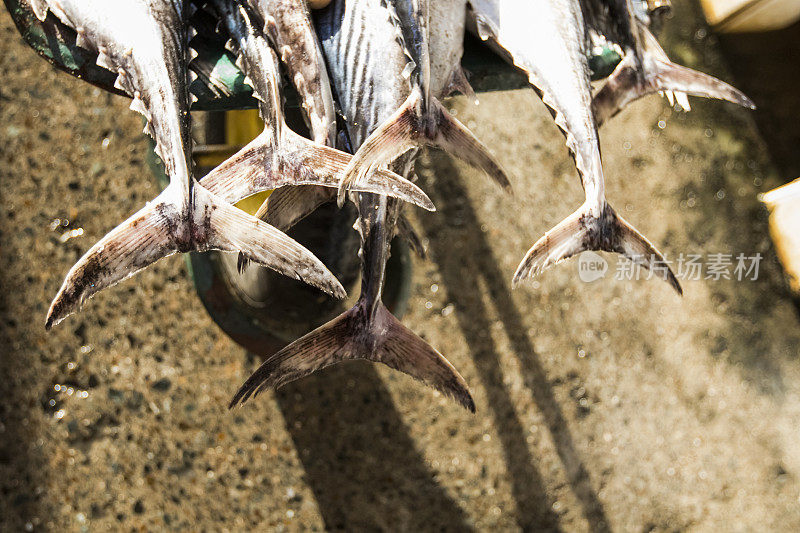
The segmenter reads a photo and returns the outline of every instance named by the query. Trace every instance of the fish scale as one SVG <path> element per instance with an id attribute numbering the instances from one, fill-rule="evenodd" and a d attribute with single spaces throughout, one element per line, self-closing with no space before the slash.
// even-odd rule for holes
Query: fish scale
<path id="1" fill-rule="evenodd" d="M 177 252 L 215 250 L 240 253 L 243 261 L 253 260 L 341 297 L 345 290 L 318 259 L 275 227 L 236 209 L 230 204 L 260 191 L 278 189 L 257 214 L 285 229 L 337 193 L 340 202 L 349 197 L 357 204 L 362 272 L 361 294 L 353 308 L 269 357 L 233 396 L 231 407 L 261 392 L 347 359 L 364 359 L 381 363 L 418 379 L 474 411 L 474 403 L 464 380 L 447 359 L 399 322 L 382 303 L 390 240 L 400 233 L 423 253 L 421 241 L 402 212 L 403 200 L 433 211 L 429 197 L 409 180 L 421 146 L 439 147 L 482 170 L 507 189 L 508 177 L 486 148 L 438 102 L 455 90 L 472 95 L 460 64 L 466 24 L 526 75 L 563 133 L 584 189 L 584 203 L 532 245 L 514 276 L 514 285 L 584 250 L 600 250 L 621 254 L 682 291 L 659 251 L 607 204 L 598 127 L 634 99 L 658 91 L 688 111 L 688 95 L 717 98 L 752 107 L 746 96 L 717 79 L 672 63 L 650 30 L 652 10 L 665 10 L 666 1 L 598 0 L 337 0 L 316 15 L 316 30 L 304 0 L 177 0 L 20 0 L 41 20 L 51 14 L 76 31 L 76 44 L 94 54 L 98 66 L 117 74 L 113 86 L 132 97 L 130 108 L 142 114 L 171 180 L 167 189 L 98 242 L 71 268 L 48 313 L 47 328 L 58 322 L 102 288 L 113 285 L 163 257 Z M 205 36 L 215 42 L 221 39 L 255 93 L 265 131 L 197 183 L 192 174 L 188 83 L 200 72 L 211 81 L 214 72 L 194 61 Z M 298 92 L 312 139 L 301 137 L 284 123 L 279 59 Z M 615 70 L 593 96 L 589 69 L 590 41 L 607 43 L 623 56 Z M 343 131 L 336 132 L 334 95 L 342 117 Z M 191 22 L 186 12 L 201 7 Z"/>
<path id="2" fill-rule="evenodd" d="M 48 0 L 45 10 L 39 5 L 39 16 L 46 16 L 48 10 L 76 31 L 80 45 L 96 52 L 103 63 L 118 73 L 116 85 L 134 96 L 132 108 L 145 114 L 149 131 L 155 139 L 157 153 L 164 162 L 171 183 L 160 195 L 101 239 L 71 268 L 49 309 L 45 327 L 50 328 L 78 309 L 92 295 L 129 277 L 158 260 L 178 252 L 215 250 L 244 253 L 249 259 L 296 279 L 303 280 L 341 298 L 345 294 L 341 284 L 313 254 L 283 233 L 236 208 L 200 185 L 192 178 L 188 78 L 188 56 L 187 5 L 179 0 L 119 0 L 113 3 L 102 0 Z"/>
<path id="3" fill-rule="evenodd" d="M 233 397 L 230 406 L 244 402 L 268 388 L 277 387 L 322 368 L 347 360 L 362 359 L 379 362 L 413 377 L 449 396 L 471 411 L 475 410 L 474 402 L 463 378 L 444 356 L 407 328 L 385 308 L 381 300 L 385 279 L 386 262 L 401 207 L 398 201 L 382 195 L 354 193 L 359 215 L 357 225 L 361 238 L 362 283 L 360 296 L 353 308 L 294 342 L 270 357 L 250 376 Z M 352 146 L 357 147 L 406 100 L 413 88 L 405 78 L 397 75 L 408 63 L 403 48 L 394 37 L 392 17 L 379 2 L 335 0 L 318 18 L 318 29 Z M 391 167 L 401 175 L 408 176 L 412 170 L 417 150 L 412 150 L 395 160 Z M 369 113 L 364 114 L 361 104 L 372 100 Z M 357 87 L 356 91 L 348 91 L 348 87 Z"/>

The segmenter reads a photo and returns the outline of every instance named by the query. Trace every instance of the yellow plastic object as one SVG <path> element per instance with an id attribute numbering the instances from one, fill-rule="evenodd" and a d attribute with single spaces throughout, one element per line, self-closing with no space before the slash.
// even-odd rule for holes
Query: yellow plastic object
<path id="1" fill-rule="evenodd" d="M 761 199 L 768 207 L 770 211 L 770 231 L 779 258 L 789 277 L 791 288 L 795 293 L 800 294 L 800 178 L 790 183 L 762 195 Z"/>
<path id="2" fill-rule="evenodd" d="M 194 150 L 194 161 L 198 167 L 210 169 L 216 167 L 234 154 L 262 132 L 264 128 L 264 123 L 256 109 L 226 111 L 224 123 L 225 131 L 225 144 L 219 145 L 197 145 Z M 261 192 L 241 200 L 235 206 L 253 215 L 270 195 L 272 190 Z"/>
<path id="3" fill-rule="evenodd" d="M 264 128 L 264 123 L 259 115 L 258 110 L 252 109 L 246 110 L 234 110 L 225 112 L 225 127 L 226 143 L 230 146 L 244 146 L 261 133 Z M 239 208 L 251 214 L 255 214 L 258 209 L 270 195 L 272 190 L 261 192 L 241 200 L 235 205 Z"/>
<path id="4" fill-rule="evenodd" d="M 714 30 L 722 33 L 753 32 L 775 30 L 787 27 L 800 18 L 800 0 L 701 0 L 702 7 L 707 20 Z"/>
<path id="5" fill-rule="evenodd" d="M 225 135 L 227 144 L 237 146 L 243 146 L 252 140 L 262 132 L 264 128 L 264 123 L 255 109 L 249 109 L 247 110 L 239 110 L 227 111 L 225 115 Z"/>

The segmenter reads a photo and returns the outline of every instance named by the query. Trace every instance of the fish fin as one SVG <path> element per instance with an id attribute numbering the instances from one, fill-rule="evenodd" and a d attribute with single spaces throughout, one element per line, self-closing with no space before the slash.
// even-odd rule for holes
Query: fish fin
<path id="1" fill-rule="evenodd" d="M 358 150 L 348 165 L 344 178 L 340 184 L 337 199 L 339 206 L 343 204 L 346 191 L 353 189 L 381 165 L 389 163 L 410 149 L 420 145 L 429 145 L 443 150 L 484 171 L 506 190 L 510 189 L 510 183 L 506 174 L 486 148 L 465 126 L 452 116 L 435 98 L 431 98 L 429 111 L 423 112 L 422 92 L 418 89 L 414 89 L 405 102 L 396 112 L 368 137 Z"/>
<path id="2" fill-rule="evenodd" d="M 673 93 L 678 104 L 685 110 L 691 109 L 686 95 L 724 100 L 755 110 L 755 104 L 740 91 L 728 84 L 710 75 L 660 59 L 644 58 L 646 67 L 643 72 L 637 68 L 633 54 L 629 54 L 617 67 L 605 83 L 593 98 L 592 106 L 598 126 L 615 115 L 631 102 L 646 95 L 661 91 Z"/>
<path id="3" fill-rule="evenodd" d="M 607 203 L 598 217 L 586 203 L 580 208 L 549 231 L 532 246 L 519 266 L 513 278 L 513 285 L 516 286 L 526 279 L 533 277 L 552 266 L 581 252 L 591 250 L 613 252 L 624 256 L 639 266 L 652 270 L 653 274 L 670 284 L 682 296 L 682 289 L 677 279 L 660 252 L 640 233 L 613 210 Z"/>
<path id="4" fill-rule="evenodd" d="M 474 167 L 482 170 L 507 192 L 511 192 L 511 184 L 506 173 L 482 142 L 478 140 L 470 130 L 447 111 L 438 100 L 432 97 L 432 113 L 435 117 L 437 124 L 434 138 L 430 140 L 430 144 L 441 149 L 450 154 L 455 156 Z"/>
<path id="5" fill-rule="evenodd" d="M 686 95 L 725 100 L 750 109 L 755 109 L 755 104 L 739 90 L 724 82 L 712 76 L 703 73 L 668 61 L 654 60 L 652 69 L 648 69 L 647 76 L 651 92 L 658 90 L 669 90 L 675 93 L 676 101 L 685 109 L 689 107 Z"/>
<path id="6" fill-rule="evenodd" d="M 43 21 L 45 20 L 48 12 L 48 4 L 47 0 L 28 0 L 31 8 L 38 20 Z"/>
<path id="7" fill-rule="evenodd" d="M 339 185 L 337 197 L 337 203 L 341 207 L 344 202 L 346 191 L 352 190 L 370 176 L 380 166 L 389 163 L 407 151 L 418 145 L 419 108 L 421 104 L 421 93 L 415 90 L 397 110 L 364 141 L 348 164 L 344 176 Z"/>
<path id="8" fill-rule="evenodd" d="M 330 188 L 305 185 L 293 187 L 283 187 L 274 191 L 257 210 L 254 216 L 262 220 L 281 231 L 286 232 L 297 223 L 315 210 L 321 205 L 335 198 L 335 190 Z M 237 263 L 238 270 L 241 274 L 250 262 L 240 253 Z"/>
<path id="9" fill-rule="evenodd" d="M 303 281 L 340 298 L 346 295 L 342 286 L 324 265 L 309 251 L 280 231 L 258 220 L 196 185 L 193 190 L 194 202 L 190 224 L 188 208 L 182 204 L 176 187 L 170 186 L 155 199 L 110 232 L 97 243 L 71 268 L 50 307 L 46 321 L 46 329 L 50 328 L 81 307 L 82 303 L 99 291 L 123 281 L 158 260 L 178 252 L 218 250 L 230 252 L 242 251 L 247 258 L 295 279 Z"/>
<path id="10" fill-rule="evenodd" d="M 455 368 L 436 350 L 406 327 L 380 303 L 371 319 L 362 300 L 348 311 L 290 344 L 266 360 L 246 381 L 238 390 L 231 401 L 229 407 L 244 403 L 250 398 L 269 388 L 279 388 L 285 384 L 342 361 L 361 359 L 381 363 L 421 381 L 456 401 L 471 412 L 475 412 L 475 405 L 465 381 Z"/>
<path id="11" fill-rule="evenodd" d="M 313 186 L 301 186 L 297 187 L 287 187 L 276 190 L 269 198 L 262 220 L 284 231 L 289 229 L 323 204 L 335 198 L 335 191 L 329 188 Z"/>
<path id="12" fill-rule="evenodd" d="M 224 199 L 217 198 L 201 186 L 195 186 L 194 191 L 195 205 L 194 209 L 196 221 L 202 221 L 194 231 L 203 233 L 194 248 L 199 251 L 216 250 L 228 252 L 240 252 L 250 261 L 260 264 L 294 279 L 302 281 L 338 298 L 346 298 L 346 292 L 339 282 L 321 261 L 303 246 L 279 230 L 228 203 Z"/>
<path id="13" fill-rule="evenodd" d="M 458 92 L 466 96 L 470 99 L 477 105 L 478 103 L 478 98 L 474 90 L 468 80 L 465 71 L 459 63 L 453 71 L 447 84 L 443 92 L 443 96 L 448 96 L 453 93 Z"/>
<path id="14" fill-rule="evenodd" d="M 200 183 L 213 193 L 232 203 L 259 192 L 289 185 L 315 185 L 333 188 L 337 187 L 352 156 L 332 148 L 320 145 L 291 132 L 288 128 L 284 128 L 284 133 L 287 137 L 281 144 L 283 149 L 279 157 L 275 158 L 269 133 L 265 131 L 234 155 L 210 172 Z M 408 180 L 388 170 L 380 170 L 353 188 L 357 191 L 387 195 L 413 204 L 430 211 L 436 210 L 433 202 L 419 187 Z M 280 162 L 280 168 L 274 168 L 276 160 Z"/>
<path id="15" fill-rule="evenodd" d="M 49 309 L 45 326 L 48 330 L 74 312 L 78 311 L 86 300 L 102 289 L 112 286 L 130 277 L 161 258 L 174 254 L 179 250 L 172 236 L 174 222 L 183 211 L 176 204 L 170 187 L 155 200 L 148 204 L 106 235 L 85 253 L 69 271 Z"/>
<path id="16" fill-rule="evenodd" d="M 395 227 L 396 234 L 405 238 L 410 248 L 416 253 L 419 258 L 424 260 L 427 259 L 427 252 L 422 240 L 413 225 L 405 214 L 401 213 L 398 217 L 396 226 Z"/>

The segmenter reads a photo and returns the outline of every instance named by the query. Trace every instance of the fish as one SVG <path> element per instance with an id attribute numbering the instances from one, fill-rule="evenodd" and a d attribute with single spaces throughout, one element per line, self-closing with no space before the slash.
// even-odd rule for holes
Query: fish
<path id="1" fill-rule="evenodd" d="M 442 99 L 456 92 L 463 94 L 477 102 L 476 94 L 469 83 L 465 72 L 461 65 L 461 61 L 463 54 L 467 12 L 467 0 L 437 0 L 429 3 L 430 42 L 429 47 L 431 82 L 431 93 L 438 98 Z"/>
<path id="2" fill-rule="evenodd" d="M 335 110 L 330 81 L 312 20 L 305 0 L 243 0 L 241 3 L 246 5 L 260 24 L 265 35 L 269 37 L 279 53 L 280 61 L 286 68 L 291 82 L 300 96 L 301 107 L 313 140 L 327 146 L 334 146 L 337 131 Z"/>
<path id="3" fill-rule="evenodd" d="M 237 391 L 230 402 L 231 408 L 269 388 L 276 388 L 318 370 L 346 360 L 362 359 L 385 364 L 429 385 L 474 413 L 475 405 L 465 380 L 443 355 L 401 323 L 384 305 L 381 300 L 390 243 L 401 205 L 398 201 L 384 195 L 350 192 L 355 198 L 359 216 L 357 223 L 361 241 L 362 284 L 359 299 L 351 309 L 290 344 L 265 360 Z M 409 78 L 397 75 L 408 68 L 409 58 L 396 38 L 393 14 L 378 0 L 336 0 L 317 14 L 317 29 L 334 85 L 334 92 L 345 120 L 347 137 L 352 147 L 357 148 L 396 111 L 415 89 Z M 415 147 L 395 160 L 391 166 L 401 175 L 410 176 L 417 151 Z"/>
<path id="4" fill-rule="evenodd" d="M 592 107 L 592 93 L 587 55 L 589 42 L 581 5 L 578 0 L 470 0 L 471 20 L 480 38 L 488 42 L 514 65 L 526 73 L 528 80 L 552 114 L 556 124 L 566 137 L 566 145 L 575 162 L 585 194 L 584 203 L 574 212 L 536 241 L 527 253 L 514 274 L 513 286 L 517 286 L 548 268 L 583 251 L 593 250 L 619 253 L 640 266 L 648 268 L 682 294 L 680 284 L 661 254 L 642 234 L 616 213 L 605 199 L 605 183 L 597 128 Z M 653 268 L 657 263 L 667 268 Z"/>
<path id="5" fill-rule="evenodd" d="M 448 112 L 431 92 L 431 87 L 428 24 L 429 0 L 386 0 L 385 8 L 391 15 L 396 37 L 408 59 L 407 65 L 401 75 L 410 79 L 412 83 L 412 90 L 405 101 L 359 147 L 349 165 L 346 174 L 339 187 L 338 202 L 342 205 L 346 191 L 375 169 L 394 160 L 401 154 L 413 148 L 427 145 L 439 148 L 483 171 L 507 192 L 511 192 L 511 184 L 506 173 L 484 145 L 460 122 Z"/>
<path id="6" fill-rule="evenodd" d="M 170 183 L 160 195 L 96 243 L 70 270 L 49 309 L 45 325 L 47 330 L 81 307 L 84 301 L 102 289 L 116 284 L 162 258 L 178 252 L 216 250 L 244 253 L 251 260 L 314 286 L 337 297 L 344 297 L 346 292 L 330 271 L 310 252 L 284 234 L 238 209 L 198 184 L 192 174 L 188 79 L 188 4 L 181 0 L 121 0 L 112 3 L 102 0 L 49 0 L 35 9 L 39 16 L 46 16 L 48 11 L 77 32 L 76 46 L 97 52 L 97 64 L 118 74 L 115 86 L 133 96 L 131 108 L 146 117 L 145 131 L 155 139 L 155 150 L 164 163 Z"/>
<path id="7" fill-rule="evenodd" d="M 352 156 L 320 143 L 329 141 L 327 133 L 315 136 L 320 138 L 317 142 L 304 138 L 286 125 L 281 103 L 281 82 L 278 64 L 278 57 L 261 29 L 261 24 L 254 24 L 246 9 L 245 1 L 227 0 L 211 0 L 211 4 L 230 37 L 226 46 L 235 56 L 237 65 L 246 75 L 245 81 L 254 88 L 253 95 L 258 101 L 259 111 L 266 128 L 249 146 L 255 150 L 244 149 L 247 157 L 234 156 L 229 163 L 240 166 L 237 172 L 253 168 L 251 176 L 236 180 L 220 169 L 202 182 L 215 184 L 220 176 L 232 183 L 247 184 L 260 177 L 263 183 L 267 175 L 280 178 L 287 176 L 287 169 L 292 168 L 291 176 L 303 175 L 318 178 L 325 172 L 333 170 L 337 161 L 349 160 Z M 312 181 L 297 179 L 290 181 L 272 181 L 278 190 L 289 184 L 288 189 L 297 189 L 294 194 L 280 195 L 271 205 L 297 212 L 299 207 L 306 210 L 291 220 L 293 224 L 308 213 L 309 199 L 324 201 L 333 197 L 334 189 L 330 193 L 320 189 L 334 184 L 321 178 Z M 384 171 L 378 173 L 360 190 L 387 194 L 409 200 L 429 210 L 435 209 L 433 204 L 417 186 L 395 174 Z M 258 149 L 262 158 L 269 156 L 270 161 L 261 161 L 262 168 L 258 168 L 257 160 L 248 160 Z M 254 215 L 265 220 L 269 212 L 263 205 Z M 246 256 L 240 253 L 238 267 L 241 272 L 248 263 Z M 287 215 L 272 209 L 273 218 Z M 286 230 L 292 224 L 282 224 Z M 383 184 L 374 178 L 383 178 Z M 256 188 L 247 191 L 252 194 Z M 324 81 L 329 82 L 326 74 Z"/>
<path id="8" fill-rule="evenodd" d="M 753 110 L 756 106 L 745 94 L 728 84 L 712 76 L 673 63 L 649 29 L 650 17 L 642 5 L 634 0 L 584 0 L 588 25 L 623 50 L 623 58 L 595 95 L 592 104 L 596 121 L 599 127 L 633 101 L 649 94 L 660 92 L 665 95 L 671 105 L 675 100 L 679 107 L 686 111 L 691 109 L 687 95 L 724 100 Z"/>
<path id="9" fill-rule="evenodd" d="M 440 80 L 434 82 L 433 93 L 442 98 L 457 90 L 474 98 L 474 94 L 460 65 L 460 60 L 463 52 L 464 25 L 466 14 L 466 0 L 445 0 L 432 4 L 432 18 L 435 22 L 436 30 L 432 35 L 432 80 Z M 321 205 L 331 200 L 333 196 L 328 190 L 311 185 L 281 189 L 272 194 L 254 215 L 285 232 Z M 414 252 L 424 258 L 426 254 L 419 238 L 409 220 L 401 213 L 396 229 L 406 239 Z M 304 29 L 303 23 L 295 23 L 284 13 L 272 22 L 271 32 L 279 35 L 283 26 L 282 22 Z M 296 56 L 315 57 L 311 50 L 306 50 L 304 54 L 296 54 L 286 50 L 289 46 L 284 44 L 281 59 L 292 72 L 291 63 Z M 274 2 L 259 2 L 247 0 L 248 4 L 260 3 L 262 17 L 281 10 L 273 6 Z M 313 41 L 296 31 L 291 40 L 285 37 L 281 39 L 273 38 L 274 42 L 287 43 L 301 39 L 307 43 Z M 314 61 L 324 73 L 324 58 Z M 314 78 L 315 68 L 306 67 L 312 74 L 303 77 Z M 316 32 L 312 31 L 314 43 L 318 45 Z M 334 138 L 342 150 L 342 139 Z M 329 80 L 325 72 L 324 82 L 327 86 Z M 315 137 L 312 129 L 312 138 L 322 143 L 320 139 Z M 239 261 L 240 270 L 245 262 Z M 309 98 L 301 97 L 303 101 Z"/>
<path id="10" fill-rule="evenodd" d="M 313 140 L 322 145 L 334 147 L 337 135 L 336 116 L 330 81 L 306 0 L 246 0 L 245 2 L 274 44 L 287 71 L 288 75 L 300 98 L 302 114 Z M 324 203 L 332 199 L 334 192 L 316 186 L 302 186 L 275 190 L 254 215 L 265 221 L 287 221 L 291 227 Z M 240 261 L 240 270 L 245 262 Z"/>

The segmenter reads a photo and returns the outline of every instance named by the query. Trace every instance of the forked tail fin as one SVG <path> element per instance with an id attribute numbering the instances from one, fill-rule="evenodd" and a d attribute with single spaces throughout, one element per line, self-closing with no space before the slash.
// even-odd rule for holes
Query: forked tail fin
<path id="1" fill-rule="evenodd" d="M 305 185 L 290 187 L 282 187 L 271 193 L 254 214 L 255 217 L 280 230 L 286 232 L 324 203 L 335 198 L 336 190 L 331 188 Z M 237 262 L 238 273 L 243 273 L 249 264 L 249 262 L 244 255 L 240 253 Z"/>
<path id="2" fill-rule="evenodd" d="M 505 172 L 495 160 L 488 150 L 464 125 L 451 115 L 435 98 L 431 98 L 430 108 L 426 111 L 423 105 L 420 89 L 415 89 L 399 109 L 367 138 L 350 161 L 339 186 L 338 203 L 342 205 L 346 191 L 359 185 L 380 166 L 389 163 L 410 149 L 422 145 L 427 145 L 439 148 L 485 172 L 504 189 L 510 190 L 510 182 Z"/>
<path id="3" fill-rule="evenodd" d="M 659 277 L 671 285 L 679 294 L 683 293 L 680 284 L 660 252 L 637 230 L 614 212 L 610 205 L 605 204 L 600 216 L 596 216 L 586 203 L 580 208 L 549 231 L 532 246 L 519 266 L 513 278 L 513 285 L 516 286 L 526 279 L 531 278 L 550 267 L 583 251 L 603 251 L 621 254 L 637 265 L 651 270 L 655 276 Z"/>
<path id="4" fill-rule="evenodd" d="M 463 378 L 451 364 L 437 351 L 406 327 L 381 304 L 371 319 L 362 299 L 353 308 L 287 346 L 267 359 L 247 380 L 236 393 L 230 403 L 231 408 L 244 402 L 268 388 L 278 388 L 287 383 L 342 361 L 360 359 L 381 363 L 407 374 L 452 398 L 471 412 L 475 412 L 475 406 L 467 385 Z"/>
<path id="5" fill-rule="evenodd" d="M 740 91 L 728 84 L 712 76 L 660 59 L 645 57 L 646 68 L 643 72 L 638 68 L 633 54 L 628 54 L 593 98 L 592 106 L 598 127 L 622 110 L 627 105 L 633 101 L 646 95 L 657 92 L 673 93 L 677 96 L 684 94 L 700 97 L 713 98 L 728 101 L 755 110 L 755 104 Z"/>
<path id="6" fill-rule="evenodd" d="M 83 302 L 99 291 L 130 277 L 160 259 L 178 252 L 218 250 L 229 252 L 242 252 L 249 259 L 295 279 L 303 281 L 339 298 L 347 296 L 344 289 L 330 271 L 308 250 L 285 234 L 211 194 L 196 183 L 193 191 L 194 203 L 191 213 L 180 205 L 174 186 L 169 186 L 158 197 L 102 238 L 72 267 L 50 307 L 46 322 L 47 330 L 79 309 Z"/>
<path id="7" fill-rule="evenodd" d="M 673 93 L 680 99 L 683 94 L 728 101 L 755 110 L 755 104 L 739 90 L 716 78 L 695 70 L 672 63 L 668 60 L 657 59 L 650 57 L 645 58 L 646 67 L 644 71 L 638 68 L 634 54 L 627 54 L 592 100 L 592 109 L 598 126 L 621 111 L 628 104 L 644 96 L 657 92 L 663 92 L 669 95 Z"/>
<path id="8" fill-rule="evenodd" d="M 200 183 L 211 192 L 229 202 L 234 203 L 255 193 L 287 186 L 310 185 L 337 188 L 353 155 L 315 143 L 296 134 L 285 128 L 285 135 L 280 156 L 276 158 L 268 136 L 264 132 L 234 155 L 206 175 Z M 386 170 L 380 170 L 370 175 L 356 187 L 356 191 L 387 195 L 413 204 L 430 211 L 436 210 L 433 203 L 420 188 L 405 178 Z M 279 168 L 273 168 L 275 160 L 279 162 Z"/>

